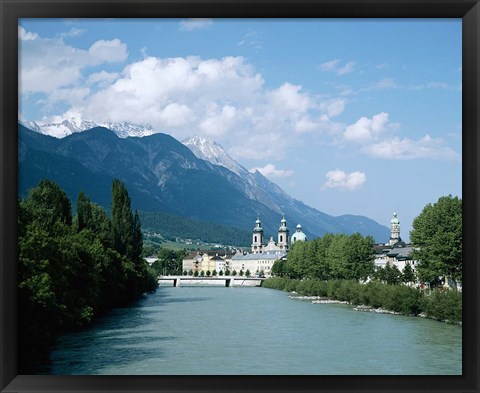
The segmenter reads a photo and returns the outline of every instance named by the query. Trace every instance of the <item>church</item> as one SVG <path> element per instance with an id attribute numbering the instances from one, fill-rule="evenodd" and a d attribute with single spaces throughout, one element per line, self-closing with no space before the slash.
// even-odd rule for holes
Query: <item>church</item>
<path id="1" fill-rule="evenodd" d="M 375 259 L 375 267 L 384 268 L 388 264 L 392 266 L 396 266 L 402 272 L 406 265 L 410 265 L 411 269 L 415 274 L 418 261 L 411 257 L 413 250 L 412 246 L 403 242 L 400 236 L 400 222 L 396 212 L 394 212 L 390 223 L 390 238 L 388 243 L 375 245 L 375 250 L 376 254 Z"/>
<path id="2" fill-rule="evenodd" d="M 274 262 L 285 257 L 291 245 L 297 241 L 307 241 L 306 235 L 303 232 L 300 224 L 297 225 L 295 233 L 290 237 L 285 216 L 283 216 L 277 234 L 277 241 L 271 236 L 268 242 L 264 244 L 264 232 L 259 217 L 255 222 L 255 226 L 252 233 L 251 253 L 239 253 L 233 256 L 231 260 L 230 270 L 243 271 L 249 270 L 251 274 L 263 274 L 269 276 Z"/>

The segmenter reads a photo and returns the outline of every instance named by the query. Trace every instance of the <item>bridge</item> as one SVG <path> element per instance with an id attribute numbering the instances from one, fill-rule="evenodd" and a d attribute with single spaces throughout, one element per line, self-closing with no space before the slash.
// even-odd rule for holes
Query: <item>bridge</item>
<path id="1" fill-rule="evenodd" d="M 260 287 L 265 279 L 265 278 L 254 277 L 232 276 L 197 277 L 187 276 L 177 276 L 158 276 L 158 284 L 168 285 L 169 284 L 175 287 L 184 286 L 223 286 L 227 287 L 240 286 L 253 286 Z"/>

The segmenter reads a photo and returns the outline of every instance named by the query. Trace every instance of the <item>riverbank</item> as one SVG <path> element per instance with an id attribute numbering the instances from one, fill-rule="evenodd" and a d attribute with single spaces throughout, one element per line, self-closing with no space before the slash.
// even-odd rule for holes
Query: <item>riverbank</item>
<path id="1" fill-rule="evenodd" d="M 376 281 L 372 281 L 366 284 L 361 284 L 355 281 L 341 280 L 323 281 L 311 279 L 297 280 L 281 277 L 273 277 L 264 281 L 263 286 L 267 288 L 276 289 L 296 293 L 301 298 L 317 303 L 335 302 L 353 305 L 356 311 L 364 311 L 423 317 L 449 323 L 462 324 L 462 293 L 451 290 L 435 290 L 428 292 L 403 285 L 390 285 Z"/>

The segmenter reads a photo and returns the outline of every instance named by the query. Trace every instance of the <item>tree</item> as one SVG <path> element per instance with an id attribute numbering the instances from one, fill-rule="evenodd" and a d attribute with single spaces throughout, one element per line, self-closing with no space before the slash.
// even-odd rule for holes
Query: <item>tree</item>
<path id="1" fill-rule="evenodd" d="M 205 276 L 205 272 L 203 270 L 200 272 L 200 276 L 203 277 Z"/>
<path id="2" fill-rule="evenodd" d="M 249 269 L 247 269 L 245 273 L 246 278 L 247 277 L 250 277 L 251 275 L 251 273 Z"/>
<path id="3" fill-rule="evenodd" d="M 192 276 L 193 275 L 193 271 L 191 268 L 188 272 L 188 276 Z"/>
<path id="4" fill-rule="evenodd" d="M 427 204 L 422 211 L 414 220 L 412 224 L 413 228 L 410 234 L 410 238 L 414 248 L 412 255 L 413 258 L 419 261 L 417 268 L 418 275 L 421 280 L 431 283 L 437 281 L 440 276 L 449 276 L 455 281 L 462 282 L 462 199 L 450 195 L 441 197 L 435 204 Z"/>
<path id="5" fill-rule="evenodd" d="M 223 270 L 220 270 L 219 272 L 219 276 L 223 276 L 224 274 Z"/>
<path id="6" fill-rule="evenodd" d="M 235 270 L 233 270 L 232 275 L 235 276 L 237 275 L 237 271 Z"/>
<path id="7" fill-rule="evenodd" d="M 198 277 L 199 275 L 199 274 L 198 270 L 195 270 L 194 275 L 193 273 L 194 277 Z"/>
<path id="8" fill-rule="evenodd" d="M 214 269 L 212 272 L 212 276 L 216 276 L 217 275 L 217 271 Z"/>
<path id="9" fill-rule="evenodd" d="M 407 263 L 404 268 L 402 274 L 402 282 L 406 283 L 407 284 L 415 281 L 416 277 L 414 272 L 410 264 L 408 263 Z"/>
<path id="10" fill-rule="evenodd" d="M 388 263 L 385 267 L 384 270 L 384 275 L 386 283 L 392 285 L 396 285 L 402 282 L 402 274 L 396 265 L 392 265 Z"/>
<path id="11" fill-rule="evenodd" d="M 130 199 L 124 184 L 117 179 L 115 179 L 112 184 L 112 223 L 113 241 L 115 249 L 122 255 L 127 255 L 127 250 L 130 254 L 133 250 L 129 250 L 133 245 L 133 236 L 134 220 L 130 208 Z"/>
<path id="12" fill-rule="evenodd" d="M 67 225 L 72 225 L 71 203 L 66 194 L 57 184 L 50 180 L 42 180 L 39 185 L 31 190 L 26 200 L 22 202 L 25 208 L 25 212 L 28 216 L 29 221 L 34 222 L 49 233 L 52 234 L 55 228 L 57 222 Z"/>
<path id="13" fill-rule="evenodd" d="M 133 219 L 132 232 L 130 244 L 127 250 L 127 256 L 134 260 L 137 260 L 141 258 L 142 251 L 143 247 L 143 239 L 141 229 L 141 224 L 137 209 L 135 212 Z"/>
<path id="14" fill-rule="evenodd" d="M 365 280 L 374 273 L 374 260 L 375 256 L 374 245 L 374 239 L 370 236 L 363 237 L 358 233 L 351 234 L 348 239 L 347 254 L 346 266 L 347 274 L 346 279 Z"/>
<path id="15" fill-rule="evenodd" d="M 207 270 L 206 272 L 206 276 L 209 277 L 210 277 L 211 273 L 210 270 Z"/>
<path id="16" fill-rule="evenodd" d="M 286 265 L 284 260 L 276 260 L 273 265 L 272 268 L 272 275 L 282 277 L 286 274 Z"/>
<path id="17" fill-rule="evenodd" d="M 86 228 L 92 229 L 92 208 L 90 200 L 83 192 L 80 192 L 77 201 L 77 220 L 78 232 Z"/>
<path id="18" fill-rule="evenodd" d="M 244 271 L 242 270 L 240 270 L 239 275 L 242 276 L 244 275 Z"/>

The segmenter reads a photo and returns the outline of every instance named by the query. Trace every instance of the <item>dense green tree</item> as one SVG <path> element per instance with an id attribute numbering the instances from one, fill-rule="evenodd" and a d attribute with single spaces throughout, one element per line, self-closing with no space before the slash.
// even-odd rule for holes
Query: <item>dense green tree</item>
<path id="1" fill-rule="evenodd" d="M 245 273 L 246 278 L 247 277 L 250 277 L 251 275 L 251 273 L 249 269 L 247 269 Z"/>
<path id="2" fill-rule="evenodd" d="M 144 242 L 143 244 L 141 256 L 145 258 L 148 257 L 155 255 L 159 250 L 159 248 L 154 246 L 152 243 L 148 243 Z"/>
<path id="3" fill-rule="evenodd" d="M 209 270 L 206 271 L 206 276 L 209 277 L 210 277 L 211 273 L 211 271 Z"/>
<path id="4" fill-rule="evenodd" d="M 236 276 L 237 275 L 237 271 L 235 269 L 234 271 L 233 269 L 232 276 Z"/>
<path id="5" fill-rule="evenodd" d="M 199 275 L 199 274 L 198 270 L 195 270 L 194 275 L 193 273 L 194 277 L 198 277 Z"/>
<path id="6" fill-rule="evenodd" d="M 112 227 L 114 248 L 122 255 L 127 255 L 127 250 L 130 254 L 132 252 L 133 242 L 132 234 L 133 234 L 134 221 L 132 213 L 130 209 L 131 201 L 127 191 L 123 183 L 117 179 L 115 179 L 112 184 Z"/>
<path id="7" fill-rule="evenodd" d="M 355 233 L 348 237 L 347 256 L 345 263 L 345 267 L 347 272 L 345 279 L 365 280 L 374 273 L 374 260 L 375 256 L 374 245 L 374 239 L 370 236 L 363 237 L 359 233 Z"/>
<path id="8" fill-rule="evenodd" d="M 407 284 L 415 281 L 416 279 L 416 277 L 414 271 L 409 263 L 407 263 L 404 268 L 402 272 L 402 282 Z"/>
<path id="9" fill-rule="evenodd" d="M 413 258 L 418 260 L 417 272 L 420 279 L 427 282 L 436 282 L 440 276 L 449 277 L 458 282 L 462 282 L 462 202 L 461 198 L 449 196 L 440 197 L 436 203 L 426 205 L 422 211 L 414 220 L 412 224 L 413 228 L 410 234 L 410 238 L 414 247 Z"/>
<path id="10" fill-rule="evenodd" d="M 37 362 L 47 363 L 49 350 L 58 334 L 69 329 L 82 327 L 92 322 L 95 316 L 101 314 L 114 306 L 123 305 L 144 293 L 155 289 L 158 284 L 154 275 L 145 262 L 138 257 L 133 261 L 113 248 L 112 223 L 102 208 L 90 202 L 87 196 L 81 193 L 78 199 L 77 216 L 72 220 L 69 200 L 64 192 L 53 182 L 46 180 L 30 191 L 26 199 L 19 201 L 18 212 L 18 246 L 19 252 L 18 277 L 19 343 L 20 372 L 27 374 L 34 370 Z"/>
<path id="11" fill-rule="evenodd" d="M 272 270 L 272 275 L 275 276 L 282 277 L 286 275 L 286 262 L 283 260 L 277 260 L 273 263 Z"/>
<path id="12" fill-rule="evenodd" d="M 127 252 L 127 256 L 133 260 L 138 260 L 142 258 L 141 256 L 143 247 L 143 239 L 142 235 L 140 219 L 137 211 L 136 210 L 133 217 L 132 232 L 129 250 L 129 252 Z"/>
<path id="13" fill-rule="evenodd" d="M 387 284 L 394 285 L 400 284 L 402 281 L 402 272 L 398 269 L 396 265 L 391 264 L 387 264 L 384 269 L 385 271 L 385 280 Z"/>
<path id="14" fill-rule="evenodd" d="M 219 272 L 219 276 L 223 276 L 224 274 L 223 270 L 220 270 Z"/>
<path id="15" fill-rule="evenodd" d="M 200 273 L 201 278 L 202 277 L 205 277 L 205 271 L 202 270 Z"/>
<path id="16" fill-rule="evenodd" d="M 332 274 L 331 269 L 327 262 L 327 251 L 335 235 L 331 234 L 327 234 L 322 237 L 315 239 L 312 241 L 315 245 L 315 253 L 316 251 L 315 259 L 315 263 L 312 267 L 311 275 L 315 278 L 323 280 L 327 280 L 331 278 Z"/>
<path id="17" fill-rule="evenodd" d="M 347 259 L 348 247 L 348 236 L 344 234 L 338 234 L 333 237 L 331 242 L 325 254 L 325 261 L 329 268 L 331 273 L 331 279 L 349 279 L 351 274 L 348 270 L 346 263 Z"/>
<path id="18" fill-rule="evenodd" d="M 90 200 L 83 192 L 80 192 L 77 201 L 77 223 L 79 232 L 85 228 L 92 228 L 92 208 Z"/>
<path id="19" fill-rule="evenodd" d="M 216 276 L 217 275 L 217 271 L 214 269 L 212 272 L 212 276 Z"/>
<path id="20" fill-rule="evenodd" d="M 57 222 L 67 225 L 72 225 L 71 203 L 66 194 L 57 184 L 50 180 L 43 180 L 34 188 L 30 191 L 26 200 L 22 201 L 25 207 L 25 212 L 30 222 L 36 222 L 42 228 L 51 234 L 55 227 Z"/>
<path id="21" fill-rule="evenodd" d="M 177 251 L 165 248 L 160 248 L 157 254 L 157 260 L 152 265 L 159 275 L 176 275 L 182 273 L 182 267 L 183 257 L 185 256 L 185 252 L 182 250 Z"/>

